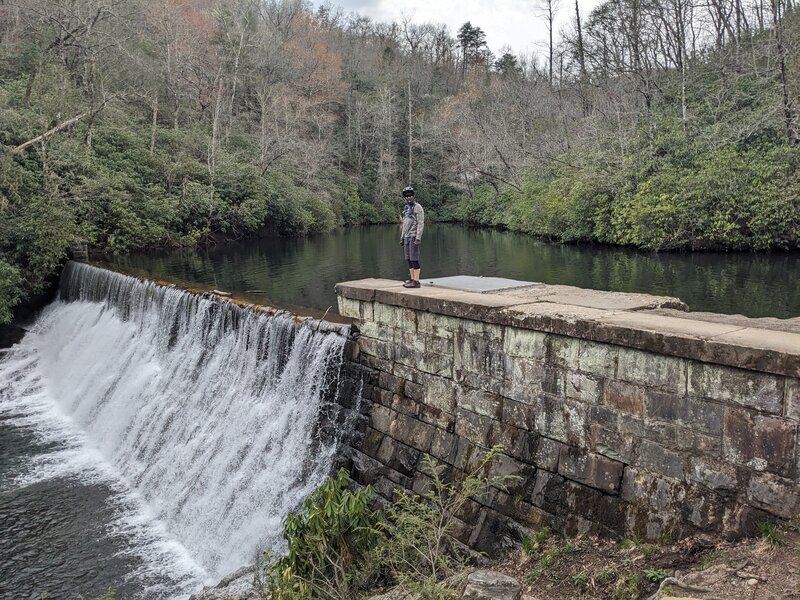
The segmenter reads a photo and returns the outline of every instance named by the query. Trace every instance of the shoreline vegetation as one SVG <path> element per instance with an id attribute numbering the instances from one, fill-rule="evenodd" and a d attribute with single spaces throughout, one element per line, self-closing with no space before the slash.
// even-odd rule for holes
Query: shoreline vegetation
<path id="1" fill-rule="evenodd" d="M 570 23 L 541 56 L 490 51 L 479 24 L 465 23 L 456 33 L 433 23 L 380 23 L 326 4 L 320 8 L 299 0 L 75 0 L 24 0 L 0 6 L 0 322 L 10 321 L 15 306 L 43 290 L 73 242 L 87 242 L 96 251 L 118 254 L 150 248 L 192 246 L 214 239 L 241 240 L 265 230 L 278 235 L 307 235 L 345 226 L 395 221 L 399 190 L 410 181 L 432 217 L 444 221 L 505 228 L 556 242 L 592 242 L 656 250 L 791 251 L 800 248 L 800 12 L 793 2 L 716 1 L 700 7 L 681 1 L 607 0 L 588 13 L 566 2 L 552 8 L 570 14 Z M 535 11 L 524 18 L 553 20 Z"/>

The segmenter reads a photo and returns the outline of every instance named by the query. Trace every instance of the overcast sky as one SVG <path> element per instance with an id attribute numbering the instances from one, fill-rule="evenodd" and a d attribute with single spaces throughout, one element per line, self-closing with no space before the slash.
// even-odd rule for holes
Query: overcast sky
<path id="1" fill-rule="evenodd" d="M 535 0 L 332 0 L 332 4 L 341 6 L 347 12 L 356 12 L 379 21 L 399 21 L 404 13 L 417 23 L 431 22 L 447 24 L 454 34 L 464 22 L 469 21 L 486 33 L 488 46 L 497 54 L 502 46 L 510 46 L 515 53 L 537 51 L 544 56 L 547 45 L 547 27 Z M 561 0 L 557 16 L 556 33 L 563 27 L 573 28 L 574 14 L 574 0 Z M 582 18 L 586 18 L 591 10 L 599 4 L 601 0 L 579 0 Z M 317 0 L 313 3 L 317 6 L 321 3 Z"/>

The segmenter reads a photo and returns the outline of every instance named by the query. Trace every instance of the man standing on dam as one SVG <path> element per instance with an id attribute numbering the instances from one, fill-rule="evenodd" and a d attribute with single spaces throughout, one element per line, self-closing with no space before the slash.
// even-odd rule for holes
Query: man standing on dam
<path id="1" fill-rule="evenodd" d="M 422 206 L 415 201 L 415 191 L 413 187 L 407 186 L 401 191 L 405 203 L 402 214 L 402 226 L 400 243 L 404 250 L 404 258 L 408 262 L 410 277 L 403 285 L 407 288 L 420 288 L 420 251 L 421 239 L 424 228 L 424 211 Z"/>

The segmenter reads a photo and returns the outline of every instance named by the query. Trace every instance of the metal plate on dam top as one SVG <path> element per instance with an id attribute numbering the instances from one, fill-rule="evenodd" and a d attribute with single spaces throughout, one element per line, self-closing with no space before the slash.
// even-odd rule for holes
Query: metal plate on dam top
<path id="1" fill-rule="evenodd" d="M 428 286 L 445 288 L 478 293 L 495 293 L 499 292 L 524 289 L 544 286 L 544 283 L 522 281 L 498 277 L 488 277 L 460 275 L 458 276 L 453 276 L 421 280 L 422 286 Z"/>

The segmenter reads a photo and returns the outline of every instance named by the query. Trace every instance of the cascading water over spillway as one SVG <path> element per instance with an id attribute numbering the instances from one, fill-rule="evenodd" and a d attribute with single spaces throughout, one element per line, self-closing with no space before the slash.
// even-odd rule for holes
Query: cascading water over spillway
<path id="1" fill-rule="evenodd" d="M 335 390 L 346 337 L 299 324 L 284 314 L 271 315 L 82 264 L 69 262 L 62 276 L 60 299 L 45 309 L 32 331 L 0 361 L 0 378 L 8 383 L 0 393 L 0 417 L 21 420 L 45 437 L 71 439 L 59 458 L 41 459 L 30 480 L 47 477 L 47 471 L 71 462 L 70 470 L 98 473 L 93 462 L 103 462 L 104 476 L 117 477 L 144 514 L 162 527 L 164 536 L 195 563 L 195 579 L 214 579 L 252 561 L 260 548 L 280 547 L 282 517 L 319 485 L 332 467 L 337 443 L 319 434 L 320 408 Z"/>

